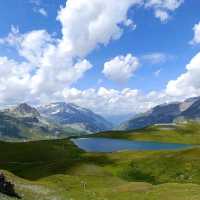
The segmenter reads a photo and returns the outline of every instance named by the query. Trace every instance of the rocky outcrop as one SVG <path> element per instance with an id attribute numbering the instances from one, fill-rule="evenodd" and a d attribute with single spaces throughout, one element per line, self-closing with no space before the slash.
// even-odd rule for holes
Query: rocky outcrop
<path id="1" fill-rule="evenodd" d="M 23 103 L 19 105 L 13 109 L 14 112 L 20 115 L 27 116 L 37 117 L 41 115 L 40 114 L 37 110 L 36 108 L 32 107 L 25 103 Z"/>
<path id="2" fill-rule="evenodd" d="M 0 192 L 9 196 L 19 198 L 20 200 L 20 196 L 16 193 L 14 188 L 14 184 L 13 184 L 9 181 L 7 181 L 3 173 L 0 173 Z"/>

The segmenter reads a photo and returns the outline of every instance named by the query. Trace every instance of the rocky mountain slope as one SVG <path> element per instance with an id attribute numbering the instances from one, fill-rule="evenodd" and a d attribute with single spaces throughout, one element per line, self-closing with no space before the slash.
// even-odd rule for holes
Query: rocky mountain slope
<path id="1" fill-rule="evenodd" d="M 196 97 L 194 98 L 190 98 L 186 100 L 183 102 L 178 102 L 167 104 L 159 105 L 155 107 L 149 111 L 145 113 L 138 115 L 131 119 L 120 125 L 119 129 L 126 130 L 137 129 L 146 127 L 150 125 L 156 124 L 171 123 L 177 120 L 198 120 L 199 117 L 200 119 L 200 97 Z"/>
<path id="2" fill-rule="evenodd" d="M 53 122 L 50 123 L 46 118 L 42 117 L 38 111 L 34 108 L 30 106 L 27 104 L 23 103 L 16 107 L 0 111 L 0 138 L 3 139 L 9 139 L 7 140 L 14 139 L 20 140 L 22 139 L 26 140 L 35 139 L 45 139 L 62 137 L 66 137 L 74 135 L 78 135 L 81 133 L 80 132 L 71 128 L 69 128 L 63 127 Z"/>
<path id="3" fill-rule="evenodd" d="M 42 116 L 46 117 L 50 120 L 62 125 L 69 127 L 75 128 L 81 130 L 85 130 L 89 132 L 96 132 L 108 130 L 112 129 L 112 124 L 99 115 L 98 115 L 91 111 L 91 110 L 80 107 L 74 104 L 69 103 L 69 104 L 62 102 L 56 102 L 58 103 L 53 103 L 48 105 L 40 106 L 38 109 Z"/>
<path id="4" fill-rule="evenodd" d="M 187 108 L 189 109 L 186 109 L 186 110 L 182 112 L 182 116 L 183 116 L 188 119 L 196 119 L 200 118 L 200 98 L 196 98 L 195 101 L 191 104 L 192 105 Z"/>
<path id="5" fill-rule="evenodd" d="M 113 126 L 102 117 L 98 115 L 87 109 L 77 106 L 73 104 L 67 104 L 63 102 L 58 103 L 54 103 L 47 105 L 38 107 L 37 109 L 25 103 L 23 103 L 15 107 L 10 108 L 0 111 L 0 139 L 7 140 L 30 140 L 41 139 L 60 138 L 72 136 L 77 136 L 94 132 L 110 130 Z"/>

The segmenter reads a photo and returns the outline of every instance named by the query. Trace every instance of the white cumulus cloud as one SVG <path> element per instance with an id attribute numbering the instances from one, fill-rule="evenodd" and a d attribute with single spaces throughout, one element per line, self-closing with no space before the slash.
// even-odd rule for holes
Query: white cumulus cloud
<path id="1" fill-rule="evenodd" d="M 79 56 L 84 56 L 94 49 L 98 45 L 102 44 L 104 45 L 108 44 L 111 40 L 119 38 L 123 33 L 123 29 L 119 25 L 122 23 L 127 22 L 127 13 L 130 8 L 131 7 L 141 2 L 140 0 L 125 0 L 121 1 L 111 0 L 92 0 L 94 1 L 86 0 L 75 1 L 73 0 L 68 0 L 65 7 L 61 9 L 58 16 L 58 20 L 62 22 L 63 44 L 68 47 L 67 51 L 70 51 L 74 53 Z"/>
<path id="2" fill-rule="evenodd" d="M 108 78 L 114 81 L 119 82 L 124 82 L 131 78 L 139 66 L 139 60 L 131 54 L 127 54 L 126 56 L 118 56 L 109 61 L 104 64 L 103 74 Z"/>
<path id="3" fill-rule="evenodd" d="M 175 96 L 184 96 L 182 97 L 196 96 L 200 95 L 200 53 L 199 53 L 195 56 L 194 56 L 190 62 L 186 67 L 186 72 L 182 74 L 175 80 L 171 80 L 167 85 L 166 92 L 168 95 Z"/>
<path id="4" fill-rule="evenodd" d="M 145 6 L 147 8 L 153 8 L 155 12 L 155 17 L 159 18 L 162 21 L 160 22 L 165 22 L 170 18 L 170 14 L 173 10 L 174 11 L 181 6 L 184 2 L 184 0 L 147 0 Z"/>
<path id="5" fill-rule="evenodd" d="M 19 101 L 27 100 L 26 98 L 29 94 L 29 88 L 27 87 L 29 84 L 30 78 L 30 74 L 33 68 L 29 63 L 23 62 L 24 63 L 19 63 L 13 60 L 10 60 L 6 57 L 0 57 L 0 103 L 2 104 L 9 103 L 15 103 Z"/>
<path id="6" fill-rule="evenodd" d="M 145 94 L 140 91 L 136 89 L 125 88 L 122 90 L 117 90 L 110 88 L 100 87 L 99 89 L 95 89 L 91 88 L 86 90 L 81 90 L 74 88 L 69 88 L 64 90 L 63 94 L 67 102 L 72 102 L 87 108 L 89 108 L 100 114 L 107 115 L 121 115 L 130 113 L 139 113 L 144 112 L 157 105 L 163 103 L 169 102 L 178 99 L 175 97 L 167 96 L 165 92 L 160 92 L 152 91 L 146 94 Z"/>
<path id="7" fill-rule="evenodd" d="M 134 105 L 136 100 L 141 101 L 141 98 L 148 98 L 140 95 L 138 90 L 125 89 L 121 91 L 103 88 L 99 88 L 98 90 L 90 89 L 82 91 L 74 88 L 70 89 L 78 80 L 82 78 L 87 71 L 92 68 L 92 64 L 85 57 L 100 45 L 107 45 L 110 41 L 118 39 L 122 36 L 124 26 L 135 28 L 133 20 L 129 19 L 128 12 L 131 8 L 137 5 L 156 10 L 159 9 L 168 12 L 173 11 L 181 5 L 182 0 L 123 0 L 67 0 L 65 6 L 60 9 L 57 18 L 61 25 L 61 37 L 57 38 L 48 33 L 46 29 L 38 30 L 33 30 L 26 33 L 21 33 L 18 27 L 11 27 L 11 31 L 6 38 L 1 38 L 0 43 L 6 45 L 14 47 L 17 51 L 20 57 L 24 58 L 23 63 L 6 57 L 0 57 L 0 100 L 1 104 L 7 103 L 25 101 L 35 102 L 60 100 L 64 98 L 68 100 L 70 98 L 76 102 L 89 105 L 93 108 L 98 105 L 98 98 L 102 99 L 100 108 L 103 110 L 103 105 L 109 105 L 109 111 L 114 110 L 121 105 L 120 112 L 127 109 L 129 105 Z M 139 64 L 138 59 L 130 54 L 123 56 L 119 56 L 105 63 L 103 73 L 109 78 L 115 81 L 124 81 L 132 77 Z M 40 1 L 36 0 L 32 0 L 37 8 L 41 7 Z M 143 106 L 146 108 L 150 105 L 149 101 L 144 100 Z M 40 10 L 46 16 L 45 10 Z M 122 103 L 127 102 L 127 106 Z"/>
<path id="8" fill-rule="evenodd" d="M 1 43 L 3 43 L 15 47 L 19 55 L 23 57 L 29 65 L 33 66 L 33 70 L 31 72 L 27 71 L 28 80 L 25 86 L 24 90 L 30 92 L 25 94 L 32 100 L 33 98 L 38 100 L 47 99 L 52 100 L 58 98 L 62 98 L 62 91 L 70 86 L 81 78 L 82 78 L 86 71 L 92 68 L 92 65 L 84 58 L 87 55 L 99 45 L 107 45 L 112 39 L 117 39 L 122 35 L 123 31 L 121 24 L 128 20 L 127 15 L 129 8 L 141 2 L 138 0 L 132 0 L 116 1 L 112 0 L 108 1 L 96 0 L 91 1 L 87 0 L 81 0 L 77 1 L 71 0 L 67 0 L 65 7 L 61 8 L 56 19 L 62 24 L 62 38 L 55 38 L 45 30 L 35 30 L 21 34 L 18 28 L 12 26 L 11 31 L 6 38 L 1 38 Z M 7 90 L 5 90 L 0 96 L 6 96 Z M 23 81 L 23 79 L 19 79 L 18 82 Z M 13 99 L 16 98 L 13 94 Z"/>
<path id="9" fill-rule="evenodd" d="M 161 22 L 165 22 L 170 18 L 169 14 L 165 11 L 157 9 L 155 12 L 155 16 L 161 20 Z"/>

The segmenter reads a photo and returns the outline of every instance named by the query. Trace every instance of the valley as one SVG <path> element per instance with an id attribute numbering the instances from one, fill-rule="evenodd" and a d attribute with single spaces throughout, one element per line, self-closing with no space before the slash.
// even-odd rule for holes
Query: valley
<path id="1" fill-rule="evenodd" d="M 9 181 L 13 182 L 17 193 L 23 200 L 64 200 L 68 199 L 73 200 L 109 200 L 113 199 L 122 200 L 131 200 L 135 199 L 140 200 L 191 200 L 189 199 L 199 200 L 200 184 L 200 174 L 199 170 L 200 162 L 200 124 L 196 118 L 180 120 L 172 123 L 164 123 L 150 124 L 149 126 L 131 130 L 114 130 L 104 127 L 102 132 L 94 131 L 93 133 L 68 126 L 71 123 L 79 122 L 87 124 L 89 119 L 97 122 L 95 126 L 87 126 L 94 127 L 107 122 L 103 118 L 84 109 L 71 104 L 55 103 L 52 105 L 37 109 L 26 104 L 22 104 L 9 110 L 5 110 L 1 112 L 1 117 L 0 169 Z M 0 193 L 0 199 L 5 200 L 12 200 L 13 198 Z M 173 108 L 167 113 L 163 114 L 163 119 L 175 111 Z M 81 118 L 75 118 L 76 114 L 84 116 Z M 81 146 L 77 141 L 82 141 L 85 146 Z"/>
<path id="2" fill-rule="evenodd" d="M 92 153 L 86 152 L 80 149 L 69 139 L 61 139 L 57 140 L 37 141 L 21 143 L 15 143 L 1 142 L 0 147 L 0 167 L 9 179 L 15 184 L 17 192 L 24 197 L 21 199 L 32 200 L 39 199 L 50 200 L 57 199 L 61 200 L 68 199 L 80 200 L 107 199 L 130 200 L 134 199 L 141 200 L 180 200 L 199 199 L 200 185 L 200 175 L 199 170 L 200 160 L 199 156 L 200 150 L 199 146 L 188 149 L 176 150 L 148 151 L 127 151 L 108 153 Z M 156 129 L 151 127 L 141 130 L 136 134 L 129 132 L 120 132 L 120 136 L 114 132 L 96 134 L 95 137 L 106 136 L 114 138 L 124 138 L 141 140 L 150 141 L 154 138 Z M 199 144 L 196 138 L 192 137 L 194 133 L 191 128 L 190 124 L 184 127 L 191 139 L 186 142 L 186 137 L 183 141 L 187 144 Z M 168 138 L 169 134 L 166 129 L 162 136 Z M 2 200 L 11 198 L 1 195 Z M 159 133 L 158 126 L 156 134 L 161 134 L 161 129 Z M 195 128 L 200 127 L 200 124 L 195 124 Z M 144 135 L 149 134 L 149 139 Z M 182 132 L 184 138 L 185 133 Z"/>

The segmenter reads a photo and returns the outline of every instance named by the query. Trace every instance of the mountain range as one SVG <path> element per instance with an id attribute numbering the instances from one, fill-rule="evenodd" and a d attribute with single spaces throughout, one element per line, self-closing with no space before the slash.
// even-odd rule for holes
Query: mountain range
<path id="1" fill-rule="evenodd" d="M 78 134 L 79 136 L 80 132 L 71 128 L 65 128 L 61 126 L 58 124 L 51 122 L 46 118 L 42 117 L 38 111 L 34 108 L 30 106 L 27 104 L 23 103 L 16 107 L 7 109 L 0 111 L 0 138 L 8 140 L 13 139 L 19 140 L 42 139 L 47 139 L 61 137 L 66 137 Z"/>
<path id="2" fill-rule="evenodd" d="M 23 103 L 15 107 L 10 108 L 0 111 L 0 138 L 3 139 L 8 140 L 12 139 L 17 140 L 47 139 L 54 138 L 60 138 L 72 136 L 77 136 L 111 129 L 113 126 L 102 117 L 85 108 L 82 108 L 73 104 L 69 104 L 62 102 L 57 103 L 53 103 L 48 105 L 41 106 L 37 108 L 31 107 L 29 104 Z"/>
<path id="3" fill-rule="evenodd" d="M 23 103 L 17 106 L 6 109 L 0 111 L 0 138 L 7 140 L 11 139 L 22 140 L 48 139 L 68 137 L 73 136 L 77 136 L 99 132 L 115 129 L 120 130 L 131 130 L 143 128 L 155 124 L 163 124 L 189 120 L 200 120 L 200 97 L 196 97 L 194 98 L 190 98 L 182 102 L 177 102 L 159 105 L 144 113 L 135 115 L 136 116 L 114 127 L 111 123 L 101 116 L 88 109 L 81 107 L 71 103 L 57 102 L 46 105 L 39 106 L 35 108 L 25 103 Z M 121 120 L 117 116 L 117 120 Z"/>
<path id="4" fill-rule="evenodd" d="M 196 97 L 194 98 L 189 98 L 182 102 L 177 102 L 166 104 L 159 105 L 144 113 L 136 115 L 135 117 L 121 124 L 118 128 L 118 129 L 123 130 L 131 130 L 143 128 L 151 125 L 158 124 L 172 123 L 177 121 L 194 120 L 199 120 L 200 118 L 200 97 Z"/>
<path id="5" fill-rule="evenodd" d="M 51 120 L 52 121 L 62 125 L 74 128 L 80 130 L 85 130 L 89 132 L 98 132 L 112 129 L 112 124 L 110 123 L 105 119 L 101 116 L 96 114 L 90 110 L 76 105 L 71 103 L 67 104 L 63 102 L 58 102 L 56 103 L 51 103 L 51 104 L 38 107 L 38 109 L 42 116 Z"/>

